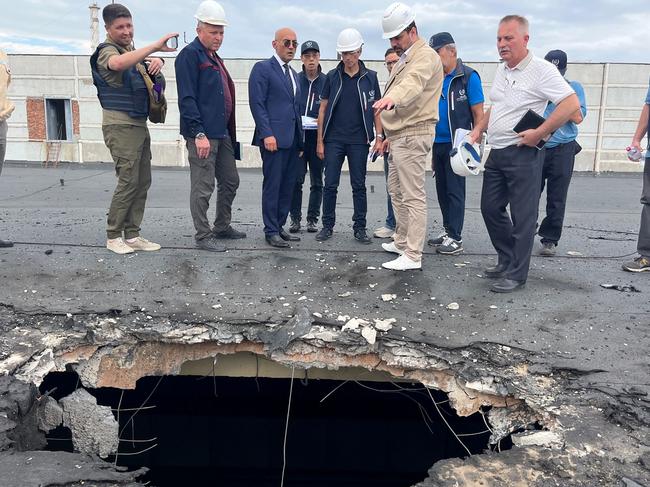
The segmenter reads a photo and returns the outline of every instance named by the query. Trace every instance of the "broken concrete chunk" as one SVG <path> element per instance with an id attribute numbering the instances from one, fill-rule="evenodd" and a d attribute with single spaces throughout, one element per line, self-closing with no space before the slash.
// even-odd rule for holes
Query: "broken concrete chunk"
<path id="1" fill-rule="evenodd" d="M 458 310 L 460 307 L 458 303 L 456 302 L 452 302 L 447 305 L 446 308 L 450 310 Z"/>
<path id="2" fill-rule="evenodd" d="M 566 254 L 570 256 L 582 256 L 584 255 L 580 252 L 576 251 L 567 251 Z"/>
<path id="3" fill-rule="evenodd" d="M 48 432 L 57 427 L 63 423 L 63 410 L 56 400 L 49 396 L 44 396 L 38 401 L 37 418 L 39 431 Z"/>
<path id="4" fill-rule="evenodd" d="M 374 321 L 374 325 L 377 330 L 382 331 L 388 331 L 393 328 L 393 324 L 397 321 L 395 318 L 389 318 L 387 319 L 375 319 Z"/>
<path id="5" fill-rule="evenodd" d="M 611 289 L 623 292 L 641 292 L 639 289 L 632 285 L 625 285 L 605 284 L 604 284 L 599 285 L 603 288 L 607 289 Z"/>
<path id="6" fill-rule="evenodd" d="M 350 320 L 350 316 L 346 315 L 340 315 L 337 317 L 337 321 L 342 322 L 348 322 L 346 321 Z"/>
<path id="7" fill-rule="evenodd" d="M 339 296 L 337 297 L 348 297 L 352 295 L 353 293 L 349 291 L 345 292 L 337 295 Z"/>
<path id="8" fill-rule="evenodd" d="M 512 435 L 512 440 L 515 445 L 519 447 L 533 446 L 537 446 L 557 449 L 563 447 L 564 441 L 560 435 L 551 431 L 529 431 Z"/>
<path id="9" fill-rule="evenodd" d="M 78 389 L 69 395 L 61 399 L 60 403 L 63 409 L 63 424 L 71 430 L 73 443 L 76 450 L 80 452 L 105 458 L 117 451 L 119 443 L 118 436 L 119 426 L 109 406 L 98 406 L 96 399 L 84 389 Z"/>
<path id="10" fill-rule="evenodd" d="M 355 317 L 347 321 L 345 325 L 342 327 L 342 331 L 351 330 L 357 330 L 360 326 L 364 326 L 368 325 L 368 321 L 361 319 Z"/>
<path id="11" fill-rule="evenodd" d="M 381 297 L 381 299 L 385 302 L 391 301 L 397 298 L 397 295 L 395 294 L 382 294 Z"/>
<path id="12" fill-rule="evenodd" d="M 375 343 L 376 341 L 377 332 L 373 327 L 369 326 L 364 326 L 361 332 L 361 334 L 366 340 L 371 345 Z"/>

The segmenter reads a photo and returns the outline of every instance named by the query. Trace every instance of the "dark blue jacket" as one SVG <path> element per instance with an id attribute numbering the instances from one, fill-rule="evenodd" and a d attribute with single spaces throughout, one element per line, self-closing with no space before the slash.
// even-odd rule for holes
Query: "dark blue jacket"
<path id="1" fill-rule="evenodd" d="M 127 51 L 115 44 L 106 42 L 98 45 L 90 60 L 93 82 L 96 87 L 99 100 L 103 109 L 125 112 L 131 117 L 136 119 L 147 118 L 149 114 L 149 96 L 148 91 L 142 76 L 135 66 L 123 71 L 122 81 L 123 85 L 120 87 L 112 87 L 102 78 L 98 67 L 97 60 L 101 49 L 110 45 L 116 47 L 121 54 Z"/>
<path id="2" fill-rule="evenodd" d="M 255 122 L 255 129 L 252 144 L 260 147 L 264 146 L 263 139 L 270 136 L 275 136 L 279 149 L 287 149 L 293 147 L 294 143 L 301 147 L 302 143 L 302 127 L 299 103 L 301 96 L 298 74 L 289 66 L 296 82 L 296 92 L 295 96 L 287 85 L 284 71 L 274 56 L 269 59 L 260 61 L 256 63 L 251 71 L 248 84 L 250 109 Z"/>
<path id="3" fill-rule="evenodd" d="M 448 105 L 448 120 L 452 142 L 456 128 L 461 128 L 471 130 L 474 125 L 473 117 L 467 91 L 470 76 L 475 70 L 463 64 L 461 59 L 458 57 L 456 67 L 453 78 L 449 84 L 447 93 L 445 93 L 445 99 Z"/>
<path id="4" fill-rule="evenodd" d="M 236 145 L 235 112 L 235 91 L 234 84 L 226 69 L 225 73 L 230 86 L 224 86 L 219 63 L 210 57 L 205 48 L 196 37 L 192 42 L 182 49 L 176 58 L 175 63 L 176 82 L 180 115 L 180 133 L 185 137 L 193 139 L 198 133 L 205 133 L 208 139 L 222 139 L 230 135 L 234 148 Z M 230 120 L 225 119 L 226 110 L 224 93 L 224 89 L 230 89 L 232 94 L 232 108 Z"/>
<path id="5" fill-rule="evenodd" d="M 360 72 L 357 82 L 357 87 L 359 98 L 359 106 L 363 113 L 364 119 L 364 127 L 369 145 L 374 139 L 374 112 L 372 105 L 381 98 L 377 75 L 375 71 L 366 68 L 363 62 L 359 61 Z M 342 77 L 344 73 L 344 63 L 340 62 L 337 67 L 327 73 L 327 78 L 330 85 L 330 95 L 327 106 L 323 124 L 324 126 L 322 135 L 324 140 L 326 135 L 333 111 L 337 104 L 341 88 L 343 81 Z M 344 107 L 347 109 L 355 109 L 355 107 Z"/>
<path id="6" fill-rule="evenodd" d="M 326 75 L 320 71 L 321 69 L 319 65 L 319 73 L 316 79 L 310 82 L 304 70 L 299 73 L 299 82 L 301 91 L 301 95 L 299 101 L 300 114 L 314 118 L 318 118 L 320 106 L 320 98 L 326 79 Z"/>

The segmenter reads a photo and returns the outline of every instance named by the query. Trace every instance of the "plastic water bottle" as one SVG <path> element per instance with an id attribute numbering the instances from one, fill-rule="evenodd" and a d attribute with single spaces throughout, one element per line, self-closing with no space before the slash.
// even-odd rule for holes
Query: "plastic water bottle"
<path id="1" fill-rule="evenodd" d="M 639 162 L 643 157 L 643 155 L 641 151 L 639 151 L 636 147 L 628 146 L 630 147 L 626 147 L 627 156 L 629 160 L 635 162 Z"/>

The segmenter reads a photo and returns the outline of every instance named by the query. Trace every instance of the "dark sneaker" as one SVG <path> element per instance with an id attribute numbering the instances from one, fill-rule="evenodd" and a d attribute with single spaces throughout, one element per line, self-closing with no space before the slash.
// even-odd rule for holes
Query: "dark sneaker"
<path id="1" fill-rule="evenodd" d="M 632 261 L 624 264 L 621 267 L 625 270 L 631 272 L 639 272 L 650 271 L 650 258 L 641 256 Z"/>
<path id="2" fill-rule="evenodd" d="M 311 233 L 315 233 L 318 232 L 317 225 L 318 224 L 314 221 L 308 221 L 307 224 L 307 232 Z"/>
<path id="3" fill-rule="evenodd" d="M 325 241 L 331 238 L 333 234 L 333 230 L 331 228 L 323 227 L 317 234 L 314 238 L 318 241 Z"/>
<path id="4" fill-rule="evenodd" d="M 541 247 L 539 251 L 539 255 L 542 256 L 554 256 L 556 253 L 556 244 L 555 244 L 551 242 L 541 242 Z"/>
<path id="5" fill-rule="evenodd" d="M 14 246 L 13 242 L 5 240 L 0 240 L 0 248 L 9 248 Z"/>
<path id="6" fill-rule="evenodd" d="M 448 237 L 447 233 L 446 232 L 433 239 L 429 239 L 426 243 L 430 246 L 438 246 L 442 244 L 444 240 L 444 239 Z"/>
<path id="7" fill-rule="evenodd" d="M 214 252 L 222 252 L 226 251 L 226 247 L 219 242 L 218 242 L 214 237 L 210 236 L 196 241 L 196 247 L 203 250 Z"/>
<path id="8" fill-rule="evenodd" d="M 289 228 L 289 232 L 291 233 L 295 233 L 299 232 L 301 228 L 301 224 L 299 219 L 293 219 L 292 217 L 291 222 Z"/>
<path id="9" fill-rule="evenodd" d="M 371 243 L 371 239 L 367 234 L 366 229 L 359 229 L 354 232 L 354 238 L 359 242 L 365 244 L 369 244 Z"/>
<path id="10" fill-rule="evenodd" d="M 246 233 L 233 229 L 230 225 L 225 230 L 218 232 L 213 232 L 213 237 L 217 239 L 241 239 L 246 238 Z"/>
<path id="11" fill-rule="evenodd" d="M 445 255 L 454 255 L 459 254 L 463 252 L 462 240 L 455 240 L 449 237 L 445 237 L 443 241 L 436 249 L 437 253 Z"/>

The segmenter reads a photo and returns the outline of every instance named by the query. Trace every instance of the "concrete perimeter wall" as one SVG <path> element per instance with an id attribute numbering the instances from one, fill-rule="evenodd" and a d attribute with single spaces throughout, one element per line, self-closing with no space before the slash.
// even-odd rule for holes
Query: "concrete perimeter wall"
<path id="1" fill-rule="evenodd" d="M 7 160 L 45 161 L 46 155 L 47 124 L 44 107 L 46 98 L 62 98 L 70 100 L 73 131 L 72 140 L 62 143 L 60 160 L 74 162 L 109 162 L 111 158 L 103 143 L 101 127 L 101 111 L 92 82 L 89 66 L 89 56 L 57 55 L 9 55 L 13 79 L 9 94 L 17 109 L 9 120 Z M 624 149 L 629 143 L 645 99 L 650 73 L 650 64 L 570 64 L 567 76 L 581 82 L 585 89 L 589 114 L 580 127 L 579 142 L 583 148 L 576 161 L 576 169 L 584 171 L 641 171 L 641 166 L 626 159 Z M 161 166 L 187 166 L 185 145 L 178 132 L 179 118 L 173 64 L 173 59 L 168 59 L 164 71 L 167 81 L 167 95 L 169 102 L 168 122 L 163 125 L 150 124 L 153 148 L 153 164 Z M 225 61 L 236 85 L 238 139 L 244 143 L 243 158 L 239 167 L 259 167 L 261 163 L 258 150 L 250 146 L 253 130 L 253 121 L 248 107 L 247 78 L 256 59 L 230 59 Z M 489 91 L 497 63 L 468 63 L 481 74 L 486 97 Z M 387 80 L 387 73 L 382 61 L 369 61 L 367 65 L 379 73 L 382 84 Z M 322 61 L 323 69 L 327 71 L 336 65 L 336 61 Z M 369 169 L 381 170 L 380 160 Z M 300 61 L 294 61 L 294 68 L 300 69 Z"/>

